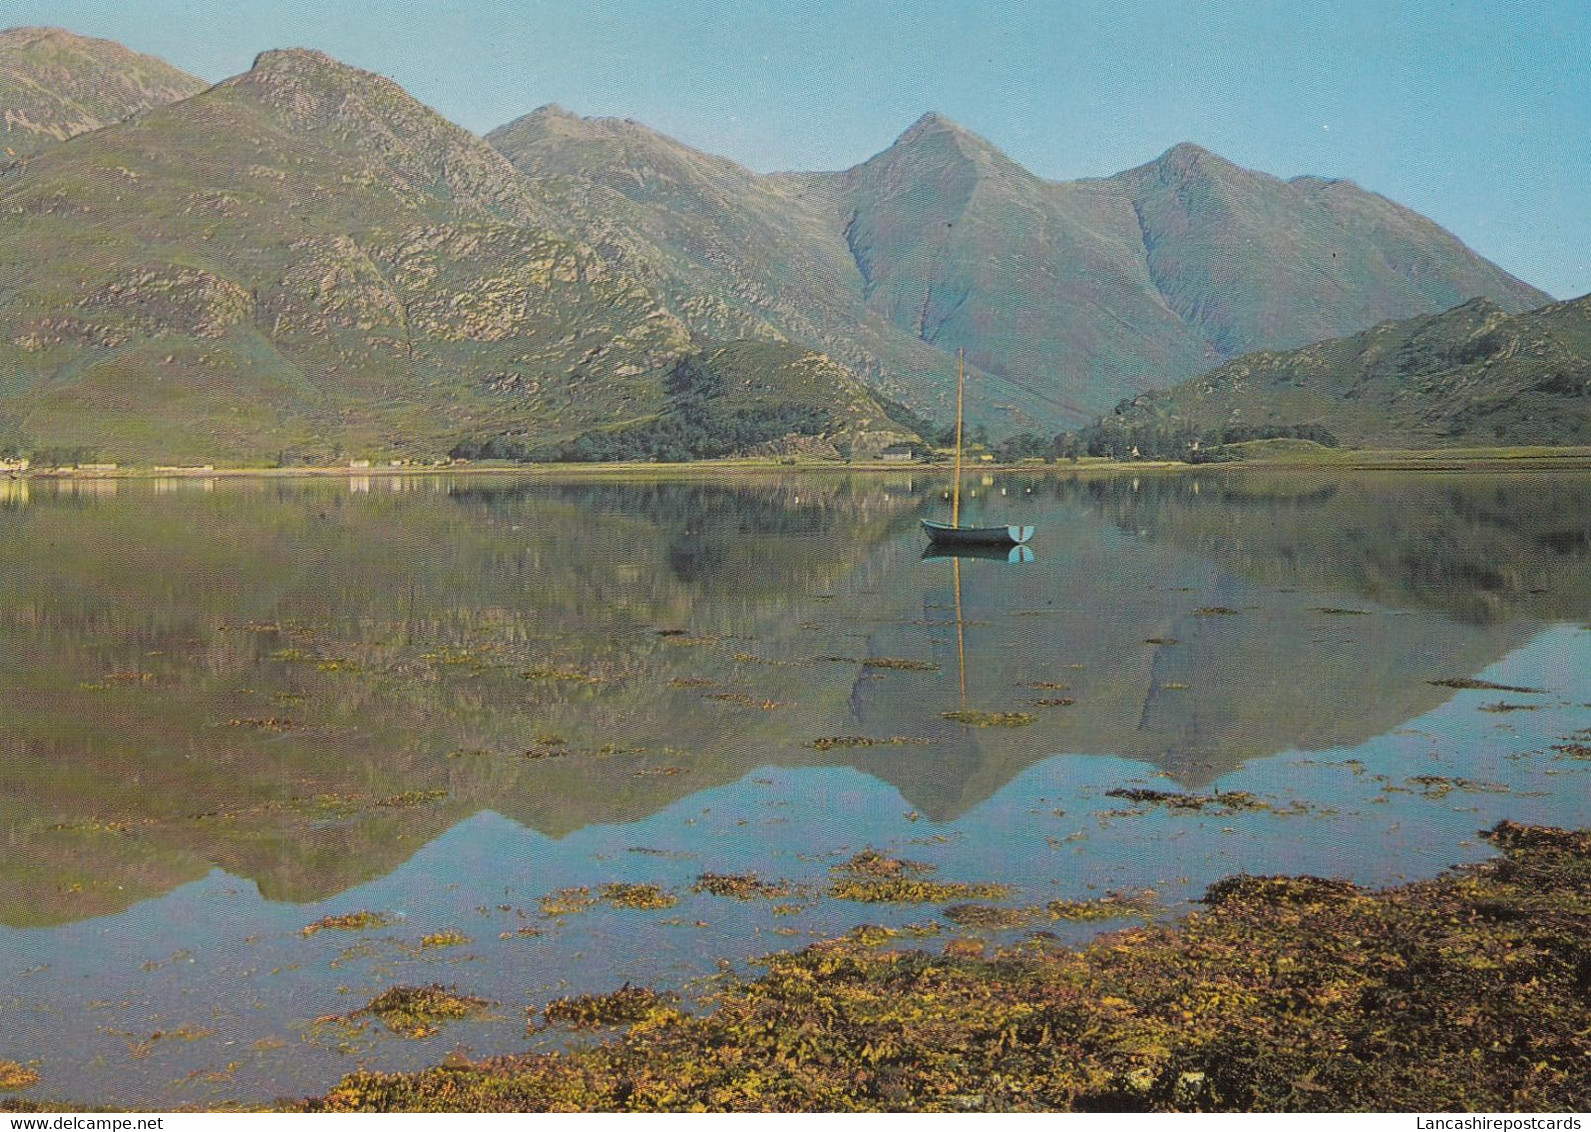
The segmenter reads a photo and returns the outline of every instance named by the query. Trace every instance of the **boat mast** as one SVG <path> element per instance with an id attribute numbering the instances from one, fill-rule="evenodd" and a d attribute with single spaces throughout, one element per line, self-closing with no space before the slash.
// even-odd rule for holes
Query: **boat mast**
<path id="1" fill-rule="evenodd" d="M 959 526 L 960 491 L 961 487 L 962 469 L 963 413 L 964 379 L 964 349 L 958 348 L 958 374 L 955 473 L 953 492 L 952 526 Z"/>

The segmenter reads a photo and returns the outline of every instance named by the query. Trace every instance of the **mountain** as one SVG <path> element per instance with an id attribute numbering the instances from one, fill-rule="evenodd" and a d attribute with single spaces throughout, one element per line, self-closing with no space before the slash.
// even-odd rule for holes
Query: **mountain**
<path id="1" fill-rule="evenodd" d="M 82 37 L 59 28 L 18 27 L 0 31 L 0 166 L 85 132 L 95 130 L 157 106 L 187 98 L 205 89 L 209 84 L 152 56 L 135 53 L 115 42 Z"/>
<path id="2" fill-rule="evenodd" d="M 418 103 L 394 83 L 310 50 L 265 52 L 250 71 L 201 94 L 47 151 L 0 181 L 0 209 L 26 220 L 0 230 L 0 394 L 0 440 L 39 447 L 72 445 L 111 460 L 249 462 L 274 453 L 285 461 L 351 454 L 434 457 L 467 436 L 517 432 L 540 442 L 655 414 L 665 405 L 664 380 L 677 361 L 697 350 L 691 328 L 648 281 L 646 265 L 622 247 L 595 248 L 579 239 L 534 187 L 488 144 Z"/>
<path id="3" fill-rule="evenodd" d="M 1351 446 L 1416 447 L 1451 445 L 1591 444 L 1591 295 L 1587 296 L 1512 315 L 1489 299 L 1474 299 L 1443 313 L 1384 323 L 1358 334 L 1284 352 L 1255 352 L 1169 390 L 1144 394 L 1119 406 L 1091 430 L 1100 445 L 1154 446 L 1156 436 L 1217 442 L 1224 436 L 1324 435 Z"/>
<path id="4" fill-rule="evenodd" d="M 919 121 L 886 152 L 843 175 L 847 239 L 867 280 L 869 304 L 896 323 L 945 348 L 964 347 L 970 360 L 1011 380 L 1055 390 L 1074 408 L 1096 410 L 1125 393 L 1160 387 L 1253 348 L 1284 348 L 1355 331 L 1381 320 L 1443 309 L 1475 295 L 1488 295 L 1510 310 L 1525 310 L 1549 298 L 1482 260 L 1437 226 L 1347 182 L 1284 181 L 1240 168 L 1193 145 L 1179 145 L 1150 164 L 1101 180 L 1054 183 L 1033 176 L 977 136 L 932 114 Z"/>
<path id="5" fill-rule="evenodd" d="M 758 175 L 627 121 L 581 118 L 546 107 L 489 135 L 489 140 L 582 224 L 620 225 L 691 284 L 711 291 L 715 304 L 844 357 L 888 394 L 945 419 L 950 367 L 902 351 L 927 344 L 941 356 L 963 347 L 973 372 L 971 418 L 1002 432 L 1080 420 L 1135 392 L 1165 386 L 1254 348 L 1286 348 L 1355 331 L 1385 319 L 1434 312 L 1480 294 L 1518 312 L 1549 298 L 1500 270 L 1425 218 L 1345 181 L 1299 178 L 1289 182 L 1241 168 L 1193 145 L 1179 145 L 1151 163 L 1106 179 L 1058 183 L 1037 178 L 979 136 L 936 114 L 925 115 L 881 154 L 844 173 Z"/>
<path id="6" fill-rule="evenodd" d="M 551 105 L 495 130 L 487 137 L 594 247 L 622 250 L 632 264 L 646 263 L 650 278 L 700 334 L 717 339 L 750 338 L 815 346 L 853 369 L 881 393 L 923 409 L 942 422 L 954 417 L 954 367 L 936 346 L 902 330 L 867 304 L 864 280 L 840 229 L 832 186 L 822 179 L 760 176 L 728 160 L 697 151 L 631 120 L 582 118 Z M 991 424 L 1036 426 L 1063 411 L 1051 396 L 1027 392 L 975 369 L 970 384 L 969 416 Z"/>
<path id="7" fill-rule="evenodd" d="M 629 122 L 582 118 L 546 107 L 481 139 L 444 119 L 390 81 L 309 50 L 266 51 L 249 72 L 0 167 L 0 237 L 0 448 L 147 463 L 433 458 L 463 445 L 533 452 L 693 436 L 789 447 L 784 438 L 747 439 L 792 422 L 815 447 L 867 450 L 912 428 L 874 427 L 890 400 L 943 424 L 954 417 L 954 352 L 968 356 L 968 418 L 998 436 L 1078 424 L 1123 398 L 1201 372 L 1251 348 L 1287 348 L 1484 295 L 1511 313 L 1546 300 L 1422 218 L 1345 182 L 1276 180 L 1187 145 L 1115 178 L 1055 184 L 1032 175 L 981 138 L 937 115 L 926 115 L 884 152 L 847 172 L 760 175 Z M 759 361 L 802 387 L 789 397 L 769 388 L 749 400 L 680 398 L 668 387 L 683 360 L 725 351 L 726 373 Z M 117 80 L 82 79 L 91 89 L 140 93 L 70 120 L 74 130 L 188 89 L 127 51 Z M 14 54 L 52 58 L 92 43 L 61 33 L 7 32 Z M 44 84 L 65 99 L 88 71 L 74 63 Z M 5 102 L 8 121 L 42 122 L 42 112 Z M 794 366 L 815 350 L 833 364 Z M 817 414 L 820 401 L 856 415 Z"/>

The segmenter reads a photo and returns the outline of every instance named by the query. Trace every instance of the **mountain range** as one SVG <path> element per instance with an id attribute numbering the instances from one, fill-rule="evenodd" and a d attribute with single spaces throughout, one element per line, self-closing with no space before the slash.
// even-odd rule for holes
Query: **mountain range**
<path id="1" fill-rule="evenodd" d="M 968 360 L 968 418 L 997 435 L 1078 425 L 1126 397 L 1173 384 L 1256 349 L 1287 349 L 1485 297 L 1511 315 L 1550 301 L 1421 216 L 1346 181 L 1270 178 L 1188 144 L 1111 178 L 1060 183 L 1036 177 L 979 137 L 934 113 L 924 116 L 881 154 L 845 172 L 758 174 L 625 120 L 587 119 L 547 106 L 479 138 L 420 104 L 394 83 L 309 50 L 266 51 L 249 72 L 211 87 L 156 60 L 52 28 L 0 33 L 0 104 L 12 157 L 0 187 L 0 447 L 74 446 L 104 458 L 287 462 L 353 454 L 395 458 L 438 456 L 463 442 L 538 451 L 586 440 L 593 451 L 679 411 L 668 384 L 683 360 L 712 356 L 741 368 L 822 375 L 843 417 L 810 415 L 764 388 L 755 406 L 825 444 L 900 440 L 953 416 L 955 352 Z"/>

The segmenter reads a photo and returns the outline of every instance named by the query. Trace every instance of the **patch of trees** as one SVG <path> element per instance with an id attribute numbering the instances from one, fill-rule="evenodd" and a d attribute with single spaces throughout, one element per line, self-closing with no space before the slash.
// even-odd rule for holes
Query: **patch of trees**
<path id="1" fill-rule="evenodd" d="M 1114 414 L 1100 419 L 1077 434 L 1077 444 L 1090 456 L 1124 459 L 1174 460 L 1195 463 L 1214 462 L 1236 458 L 1228 446 L 1253 441 L 1275 439 L 1302 439 L 1328 447 L 1336 447 L 1339 441 L 1329 430 L 1317 424 L 1277 425 L 1268 424 L 1236 425 L 1200 430 L 1186 422 L 1150 421 L 1131 423 L 1124 417 Z"/>
<path id="2" fill-rule="evenodd" d="M 875 397 L 889 420 L 904 429 L 926 440 L 930 440 L 943 430 L 935 421 L 899 402 L 874 392 Z"/>
<path id="3" fill-rule="evenodd" d="M 724 457 L 790 435 L 819 435 L 832 425 L 827 408 L 811 404 L 760 400 L 754 403 L 737 403 L 724 396 L 724 379 L 693 357 L 679 361 L 664 385 L 672 403 L 662 414 L 648 421 L 611 429 L 593 430 L 571 440 L 534 446 L 508 435 L 461 441 L 449 454 L 457 459 L 527 462 L 677 462 Z"/>

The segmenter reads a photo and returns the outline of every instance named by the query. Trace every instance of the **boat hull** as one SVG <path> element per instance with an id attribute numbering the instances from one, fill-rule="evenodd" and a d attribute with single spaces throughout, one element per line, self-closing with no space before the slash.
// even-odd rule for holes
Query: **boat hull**
<path id="1" fill-rule="evenodd" d="M 1036 555 L 1030 545 L 1002 543 L 959 545 L 931 543 L 922 552 L 921 559 L 935 561 L 956 558 L 974 558 L 1018 564 L 1033 563 Z"/>
<path id="2" fill-rule="evenodd" d="M 1034 527 L 1011 524 L 993 527 L 963 527 L 926 520 L 921 520 L 922 528 L 935 545 L 956 546 L 1020 545 L 1027 543 L 1034 533 Z"/>

